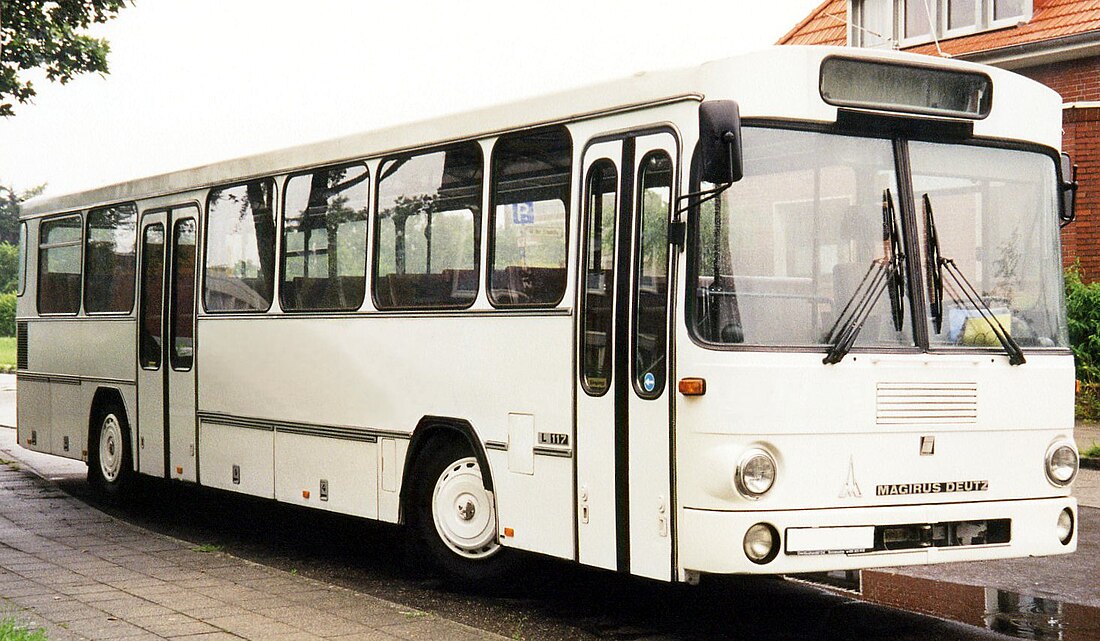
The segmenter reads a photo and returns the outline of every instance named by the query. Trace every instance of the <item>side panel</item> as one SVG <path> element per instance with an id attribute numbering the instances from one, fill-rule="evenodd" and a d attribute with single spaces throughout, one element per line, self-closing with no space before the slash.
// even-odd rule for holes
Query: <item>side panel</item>
<path id="1" fill-rule="evenodd" d="M 375 316 L 308 318 L 271 315 L 251 318 L 200 317 L 197 350 L 199 411 L 240 418 L 320 428 L 327 426 L 372 433 L 383 438 L 389 433 L 408 435 L 424 415 L 461 418 L 473 425 L 482 443 L 493 442 L 507 449 L 509 413 L 532 415 L 535 433 L 571 433 L 571 372 L 572 318 L 564 314 L 541 316 L 470 311 L 450 316 Z M 569 450 L 550 452 L 533 446 L 534 471 L 508 469 L 509 451 L 489 450 L 488 455 L 498 503 L 499 525 L 515 533 L 504 544 L 572 559 L 572 466 Z M 357 460 L 353 478 L 360 484 L 377 484 L 382 472 L 381 519 L 395 520 L 400 476 L 408 441 L 398 437 L 391 447 L 383 444 L 381 471 L 376 453 L 365 452 L 370 460 Z M 229 478 L 223 449 L 230 445 L 223 432 L 203 423 L 199 443 L 201 482 L 223 488 Z M 273 445 L 249 435 L 255 446 L 246 453 L 253 461 L 274 456 Z M 305 462 L 294 467 L 314 483 L 328 471 Z M 392 447 L 395 467 L 387 467 L 387 448 Z M 349 444 L 335 439 L 333 449 Z M 250 431 L 235 428 L 243 436 Z"/>
<path id="2" fill-rule="evenodd" d="M 268 498 L 275 498 L 273 465 L 274 433 L 271 429 L 259 429 L 200 422 L 199 437 L 204 447 L 199 471 L 204 485 L 217 488 Z"/>
<path id="3" fill-rule="evenodd" d="M 275 436 L 275 498 L 281 501 L 375 519 L 378 514 L 377 478 L 378 444 L 373 442 L 346 440 L 279 432 Z"/>
<path id="4" fill-rule="evenodd" d="M 20 444 L 26 448 L 74 459 L 83 459 L 87 445 L 90 405 L 96 389 L 101 385 L 124 390 L 132 389 L 134 348 L 133 341 L 134 320 L 125 318 L 113 318 L 26 320 L 28 368 L 19 372 L 18 434 Z M 132 430 L 137 416 L 130 415 Z M 135 407 L 129 404 L 126 411 L 132 411 Z M 35 432 L 34 444 L 28 441 Z"/>
<path id="5" fill-rule="evenodd" d="M 50 399 L 50 386 L 49 381 L 19 376 L 17 380 L 17 437 L 19 445 L 30 450 L 41 451 L 50 445 L 51 406 Z"/>

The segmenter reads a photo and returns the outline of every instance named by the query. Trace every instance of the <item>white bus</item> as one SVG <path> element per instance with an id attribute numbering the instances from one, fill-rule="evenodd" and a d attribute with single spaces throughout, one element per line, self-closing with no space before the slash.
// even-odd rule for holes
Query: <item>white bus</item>
<path id="1" fill-rule="evenodd" d="M 695 581 L 703 573 L 788 573 L 1068 553 L 1076 548 L 1073 356 L 1068 349 L 1058 228 L 1072 216 L 1073 178 L 1060 153 L 1061 104 L 1054 91 L 1010 72 L 950 60 L 847 49 L 785 47 L 434 120 L 273 152 L 30 203 L 23 219 L 26 276 L 18 304 L 18 439 L 24 447 L 88 462 L 90 482 L 112 495 L 143 474 L 378 520 L 407 523 L 443 572 L 469 580 L 497 576 L 520 549 L 665 581 Z"/>

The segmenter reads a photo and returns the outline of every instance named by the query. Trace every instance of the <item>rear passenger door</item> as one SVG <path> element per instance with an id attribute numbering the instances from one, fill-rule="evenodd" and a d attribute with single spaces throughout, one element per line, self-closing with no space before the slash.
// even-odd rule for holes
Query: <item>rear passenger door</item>
<path id="1" fill-rule="evenodd" d="M 140 238 L 139 319 L 138 328 L 138 466 L 140 471 L 151 475 L 197 482 L 194 350 L 195 270 L 198 208 L 192 204 L 144 215 L 142 219 Z"/>
<path id="2" fill-rule="evenodd" d="M 661 131 L 608 139 L 589 146 L 585 151 L 581 267 L 578 271 L 577 437 L 577 490 L 578 550 L 580 562 L 657 579 L 670 580 L 673 569 L 673 514 L 671 446 L 669 301 L 670 268 L 668 230 L 677 179 L 678 141 L 671 132 Z"/>

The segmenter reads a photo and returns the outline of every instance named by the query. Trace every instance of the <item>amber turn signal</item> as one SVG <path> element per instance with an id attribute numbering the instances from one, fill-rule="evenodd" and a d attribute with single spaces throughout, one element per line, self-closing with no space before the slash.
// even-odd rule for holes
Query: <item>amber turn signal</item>
<path id="1" fill-rule="evenodd" d="M 690 378 L 684 378 L 679 381 L 678 388 L 680 393 L 686 396 L 703 396 L 706 392 L 706 381 L 702 378 L 688 377 Z"/>

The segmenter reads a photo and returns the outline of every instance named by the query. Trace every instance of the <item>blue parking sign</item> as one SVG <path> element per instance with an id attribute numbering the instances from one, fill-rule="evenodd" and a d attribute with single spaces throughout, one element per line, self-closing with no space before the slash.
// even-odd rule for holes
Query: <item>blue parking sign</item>
<path id="1" fill-rule="evenodd" d="M 525 225 L 534 224 L 535 220 L 534 206 L 534 202 L 525 202 L 521 203 L 515 203 L 511 205 L 512 209 L 512 215 L 513 223 L 517 225 Z"/>

